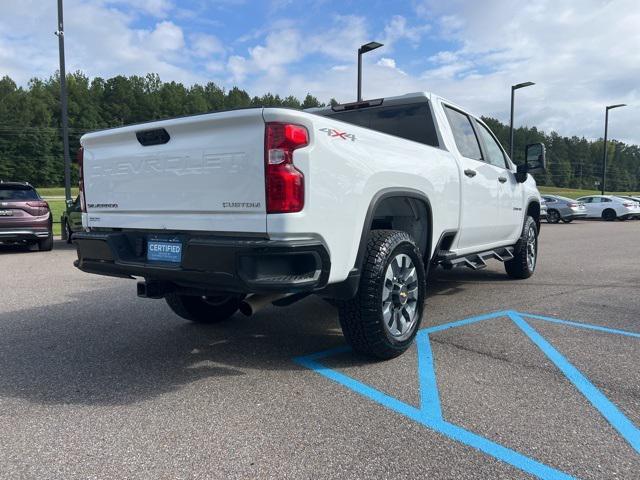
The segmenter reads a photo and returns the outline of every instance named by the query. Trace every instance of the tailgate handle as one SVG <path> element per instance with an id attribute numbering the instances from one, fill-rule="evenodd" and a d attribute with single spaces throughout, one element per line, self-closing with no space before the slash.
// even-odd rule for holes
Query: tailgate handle
<path id="1" fill-rule="evenodd" d="M 464 172 L 465 175 L 471 178 L 476 176 L 476 171 L 471 169 L 465 169 Z"/>
<path id="2" fill-rule="evenodd" d="M 139 131 L 136 132 L 136 137 L 142 146 L 148 146 L 164 144 L 168 143 L 170 139 L 168 132 L 163 128 L 149 130 Z"/>

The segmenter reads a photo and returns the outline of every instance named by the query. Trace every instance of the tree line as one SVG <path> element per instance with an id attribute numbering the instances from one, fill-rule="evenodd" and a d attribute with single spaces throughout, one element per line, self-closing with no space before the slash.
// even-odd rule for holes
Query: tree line
<path id="1" fill-rule="evenodd" d="M 268 93 L 260 97 L 250 95 L 244 90 L 234 87 L 228 90 L 211 83 L 188 86 L 175 82 L 163 82 L 157 74 L 142 76 L 118 76 L 107 79 L 98 77 L 90 79 L 80 71 L 67 76 L 70 144 L 73 153 L 79 145 L 80 135 L 90 131 L 175 116 L 249 107 L 280 106 L 301 109 L 325 105 L 309 93 L 302 101 L 294 96 L 282 97 Z M 33 78 L 24 89 L 7 76 L 0 79 L 0 179 L 26 181 L 38 186 L 59 186 L 63 184 L 63 152 L 60 124 L 59 77 L 55 75 L 45 79 Z M 519 127 L 515 132 L 516 163 L 522 160 L 525 144 L 543 142 L 547 147 L 548 168 L 546 174 L 536 176 L 539 184 L 559 187 L 592 188 L 600 177 L 603 152 L 603 140 L 593 141 L 578 137 L 564 137 L 555 132 L 547 134 L 534 127 Z M 640 190 L 640 150 L 639 146 L 613 141 L 609 143 L 607 189 L 615 191 Z M 507 149 L 509 135 L 508 126 L 492 118 L 483 118 Z M 73 182 L 77 181 L 77 168 L 73 165 Z"/>

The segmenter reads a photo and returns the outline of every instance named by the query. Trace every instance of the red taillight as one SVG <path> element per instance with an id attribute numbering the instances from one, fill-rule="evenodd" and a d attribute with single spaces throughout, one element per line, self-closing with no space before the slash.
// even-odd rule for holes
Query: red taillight
<path id="1" fill-rule="evenodd" d="M 303 126 L 293 124 L 273 123 L 267 123 L 265 134 L 265 167 L 266 189 L 266 207 L 267 213 L 289 213 L 302 211 L 304 205 L 304 176 L 293 164 L 293 150 L 309 145 L 308 130 Z"/>
<path id="2" fill-rule="evenodd" d="M 636 206 L 632 203 L 625 202 L 627 203 L 623 203 L 623 206 L 629 208 Z"/>
<path id="3" fill-rule="evenodd" d="M 83 158 L 83 154 L 84 150 L 83 147 L 80 147 L 77 152 L 76 160 L 78 164 L 79 170 L 79 191 L 81 210 L 82 212 L 86 212 L 86 208 L 84 191 Z"/>
<path id="4" fill-rule="evenodd" d="M 576 203 L 570 203 L 568 204 L 569 208 L 577 208 L 578 206 L 578 204 Z"/>
<path id="5" fill-rule="evenodd" d="M 31 201 L 26 203 L 28 206 L 34 209 L 32 214 L 36 216 L 42 216 L 46 215 L 49 211 L 49 204 L 45 201 Z"/>

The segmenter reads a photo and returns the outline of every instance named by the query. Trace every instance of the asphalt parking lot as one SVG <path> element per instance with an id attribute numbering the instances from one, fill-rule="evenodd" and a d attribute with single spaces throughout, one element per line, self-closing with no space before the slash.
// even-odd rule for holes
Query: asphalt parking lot
<path id="1" fill-rule="evenodd" d="M 344 343 L 333 307 L 313 297 L 287 308 L 269 308 L 248 319 L 239 314 L 226 324 L 207 327 L 192 325 L 175 316 L 162 301 L 136 299 L 134 281 L 88 275 L 73 269 L 74 250 L 59 242 L 52 253 L 28 252 L 6 247 L 0 250 L 0 477 L 5 478 L 481 478 L 639 478 L 640 457 L 640 222 L 582 222 L 542 226 L 540 261 L 535 276 L 527 281 L 509 281 L 497 261 L 484 271 L 435 271 L 430 279 L 425 321 L 419 343 L 399 359 L 373 364 L 342 350 Z"/>

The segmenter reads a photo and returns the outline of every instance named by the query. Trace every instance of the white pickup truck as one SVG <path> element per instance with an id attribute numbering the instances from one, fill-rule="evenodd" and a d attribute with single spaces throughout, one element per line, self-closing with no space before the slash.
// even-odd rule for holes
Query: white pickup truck
<path id="1" fill-rule="evenodd" d="M 165 299 L 176 314 L 196 322 L 208 323 L 226 320 L 239 310 L 248 315 L 267 304 L 285 306 L 313 293 L 337 303 L 340 322 L 346 339 L 357 352 L 382 359 L 401 355 L 413 341 L 422 319 L 428 268 L 436 266 L 482 268 L 490 257 L 504 262 L 508 276 L 528 279 L 536 267 L 541 197 L 530 174 L 545 169 L 544 145 L 528 145 L 524 164 L 516 168 L 485 123 L 454 104 L 432 94 L 420 93 L 307 111 L 278 108 L 255 108 L 184 117 L 117 128 L 83 135 L 79 154 L 84 231 L 72 235 L 78 252 L 77 268 L 89 273 L 144 279 L 138 282 L 138 296 Z"/>

